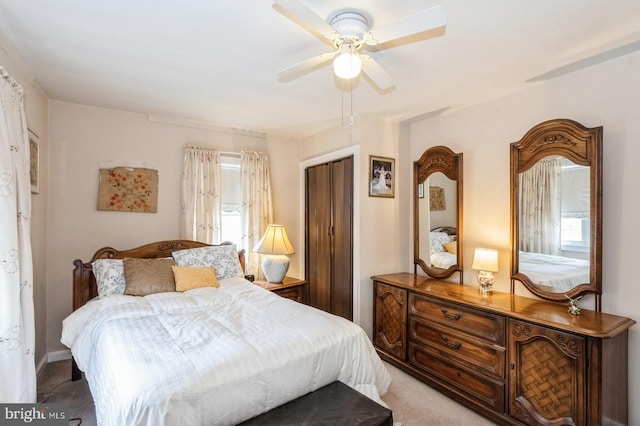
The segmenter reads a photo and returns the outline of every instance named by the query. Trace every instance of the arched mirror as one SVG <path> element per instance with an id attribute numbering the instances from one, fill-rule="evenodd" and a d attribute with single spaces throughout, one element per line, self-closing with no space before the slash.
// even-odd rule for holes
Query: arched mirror
<path id="1" fill-rule="evenodd" d="M 462 272 L 462 154 L 457 154 L 443 146 L 436 146 L 425 151 L 419 160 L 414 162 L 414 266 L 416 274 L 418 266 L 428 275 L 435 278 L 448 278 L 456 272 Z"/>
<path id="2" fill-rule="evenodd" d="M 527 132 L 521 140 L 511 144 L 512 293 L 515 279 L 522 282 L 527 289 L 537 296 L 549 300 L 566 302 L 568 297 L 573 298 L 589 293 L 596 293 L 596 309 L 600 310 L 601 281 L 602 213 L 602 127 L 587 128 L 574 121 L 566 119 L 557 119 L 540 123 Z"/>

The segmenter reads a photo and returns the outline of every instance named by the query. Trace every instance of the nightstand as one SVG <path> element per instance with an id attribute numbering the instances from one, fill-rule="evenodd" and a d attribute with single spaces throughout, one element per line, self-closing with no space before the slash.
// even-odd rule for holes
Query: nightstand
<path id="1" fill-rule="evenodd" d="M 308 302 L 308 288 L 306 280 L 299 279 L 288 276 L 284 278 L 282 283 L 272 283 L 261 280 L 256 280 L 252 283 L 265 289 L 273 292 L 283 297 L 302 303 L 307 304 Z"/>

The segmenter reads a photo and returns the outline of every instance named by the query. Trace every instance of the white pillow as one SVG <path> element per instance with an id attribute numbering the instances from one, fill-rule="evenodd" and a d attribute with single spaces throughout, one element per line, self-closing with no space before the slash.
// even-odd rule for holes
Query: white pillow
<path id="1" fill-rule="evenodd" d="M 453 241 L 451 236 L 444 232 L 435 231 L 437 232 L 430 232 L 430 249 L 431 253 L 437 253 L 446 251 L 443 244 Z"/>
<path id="2" fill-rule="evenodd" d="M 124 294 L 126 285 L 125 281 L 123 261 L 120 259 L 97 259 L 92 264 L 93 272 L 96 278 L 98 297 L 101 298 L 113 294 Z"/>
<path id="3" fill-rule="evenodd" d="M 177 266 L 188 266 L 211 267 L 215 268 L 216 272 L 216 278 L 221 279 L 237 277 L 243 277 L 243 271 L 239 260 L 237 248 L 235 244 L 227 245 L 213 246 L 174 251 L 172 254 Z"/>

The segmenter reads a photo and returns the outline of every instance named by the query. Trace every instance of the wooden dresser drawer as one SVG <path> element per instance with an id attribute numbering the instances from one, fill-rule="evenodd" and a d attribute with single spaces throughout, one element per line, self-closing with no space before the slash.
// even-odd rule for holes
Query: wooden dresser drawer
<path id="1" fill-rule="evenodd" d="M 447 302 L 413 293 L 409 294 L 409 314 L 425 318 L 427 320 L 439 323 L 449 328 L 453 328 L 497 344 L 503 346 L 505 345 L 505 318 L 501 316 L 471 308 L 470 307 Z"/>
<path id="2" fill-rule="evenodd" d="M 304 304 L 304 295 L 303 291 L 301 287 L 292 287 L 290 288 L 286 288 L 278 290 L 273 290 L 273 292 L 284 298 L 290 299 Z"/>
<path id="3" fill-rule="evenodd" d="M 504 381 L 494 379 L 463 367 L 446 359 L 426 351 L 418 345 L 410 342 L 408 356 L 410 364 L 427 372 L 462 391 L 470 397 L 478 401 L 483 405 L 491 408 L 499 412 L 503 412 L 504 408 L 505 394 L 505 386 Z"/>
<path id="4" fill-rule="evenodd" d="M 416 316 L 411 316 L 409 323 L 409 331 L 410 341 L 424 345 L 426 349 L 438 353 L 443 356 L 462 363 L 468 367 L 484 373 L 493 375 L 500 379 L 505 379 L 506 351 L 505 347 L 490 343 L 455 330 L 436 325 Z"/>

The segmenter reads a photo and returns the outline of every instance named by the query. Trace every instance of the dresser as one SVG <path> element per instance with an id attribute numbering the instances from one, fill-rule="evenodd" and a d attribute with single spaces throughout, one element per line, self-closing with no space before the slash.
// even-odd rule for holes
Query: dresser
<path id="1" fill-rule="evenodd" d="M 374 345 L 382 358 L 452 398 L 500 424 L 513 425 L 583 425 L 628 424 L 628 329 L 636 323 L 628 318 L 583 309 L 579 316 L 569 315 L 567 305 L 498 292 L 483 297 L 476 286 L 466 286 L 407 273 L 373 275 L 374 295 Z"/>

